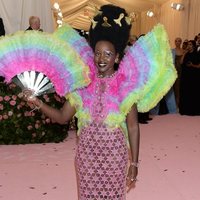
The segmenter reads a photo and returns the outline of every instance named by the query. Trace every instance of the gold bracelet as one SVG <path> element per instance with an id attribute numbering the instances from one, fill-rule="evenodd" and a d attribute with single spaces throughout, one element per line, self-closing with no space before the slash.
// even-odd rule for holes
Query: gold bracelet
<path id="1" fill-rule="evenodd" d="M 42 105 L 43 105 L 43 101 L 41 99 L 40 101 L 40 105 L 38 106 L 35 105 L 34 109 L 33 109 L 29 112 L 33 112 L 33 111 L 41 109 Z"/>
<path id="2" fill-rule="evenodd" d="M 138 179 L 136 178 L 131 178 L 131 181 L 134 182 L 138 181 Z"/>
<path id="3" fill-rule="evenodd" d="M 139 166 L 139 162 L 131 162 L 131 164 L 130 165 L 138 168 Z"/>

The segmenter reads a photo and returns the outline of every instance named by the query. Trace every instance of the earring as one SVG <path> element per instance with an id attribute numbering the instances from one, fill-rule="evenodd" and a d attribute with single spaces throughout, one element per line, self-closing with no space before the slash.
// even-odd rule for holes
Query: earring
<path id="1" fill-rule="evenodd" d="M 115 63 L 118 64 L 119 62 L 119 58 L 115 58 Z"/>

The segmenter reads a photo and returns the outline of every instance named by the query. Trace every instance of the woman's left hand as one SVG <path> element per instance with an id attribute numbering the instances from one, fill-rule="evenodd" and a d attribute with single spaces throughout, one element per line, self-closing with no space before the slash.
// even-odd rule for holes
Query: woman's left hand
<path id="1" fill-rule="evenodd" d="M 188 62 L 187 65 L 189 67 L 193 67 L 193 66 L 192 62 Z"/>
<path id="2" fill-rule="evenodd" d="M 138 167 L 133 166 L 135 165 L 130 165 L 128 170 L 127 179 L 126 183 L 128 188 L 127 191 L 128 193 L 130 190 L 130 189 L 135 187 L 135 184 L 137 180 L 138 168 Z"/>

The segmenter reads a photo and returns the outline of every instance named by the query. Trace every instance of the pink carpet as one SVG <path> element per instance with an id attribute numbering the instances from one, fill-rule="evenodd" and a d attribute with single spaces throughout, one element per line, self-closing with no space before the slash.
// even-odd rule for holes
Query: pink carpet
<path id="1" fill-rule="evenodd" d="M 200 175 L 199 171 L 200 167 L 200 116 L 194 117 L 175 115 L 156 116 L 148 125 L 140 125 L 141 131 L 140 165 L 139 172 L 138 181 L 135 188 L 130 191 L 127 195 L 127 200 L 200 200 L 200 194 L 199 186 L 200 180 Z M 68 138 L 62 143 L 57 144 L 11 145 L 0 145 L 0 200 L 77 200 L 77 189 L 76 185 L 74 165 L 73 161 L 76 147 L 76 139 L 75 132 L 70 132 Z"/>

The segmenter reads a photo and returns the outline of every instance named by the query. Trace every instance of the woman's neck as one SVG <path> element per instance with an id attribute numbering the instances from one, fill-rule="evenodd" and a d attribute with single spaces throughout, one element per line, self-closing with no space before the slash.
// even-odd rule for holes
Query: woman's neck
<path id="1" fill-rule="evenodd" d="M 115 76 L 116 72 L 115 70 L 112 74 L 109 74 L 105 75 L 107 74 L 98 73 L 97 77 L 100 78 L 111 78 Z"/>

